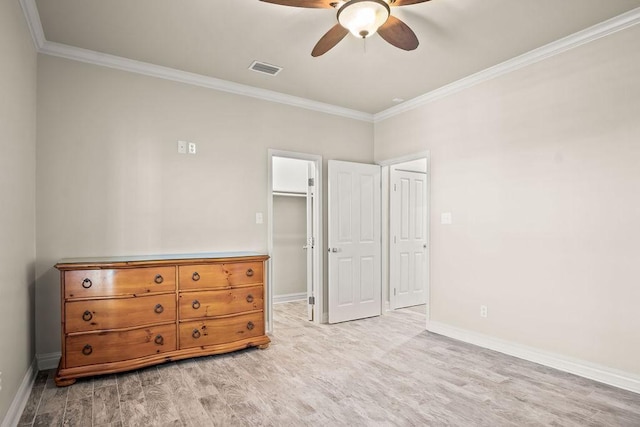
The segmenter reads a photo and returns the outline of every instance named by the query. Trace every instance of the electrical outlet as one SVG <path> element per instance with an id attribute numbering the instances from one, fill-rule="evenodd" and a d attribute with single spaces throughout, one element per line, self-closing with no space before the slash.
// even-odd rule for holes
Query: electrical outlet
<path id="1" fill-rule="evenodd" d="M 188 153 L 191 154 L 196 154 L 196 143 L 190 142 L 188 144 Z"/>
<path id="2" fill-rule="evenodd" d="M 486 305 L 481 305 L 480 308 L 480 317 L 487 318 L 488 316 L 488 310 Z"/>

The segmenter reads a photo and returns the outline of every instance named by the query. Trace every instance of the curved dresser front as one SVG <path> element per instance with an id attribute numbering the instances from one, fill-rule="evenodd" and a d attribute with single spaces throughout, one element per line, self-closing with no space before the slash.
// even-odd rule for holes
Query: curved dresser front
<path id="1" fill-rule="evenodd" d="M 268 256 L 254 253 L 215 253 L 207 254 L 166 255 L 151 257 L 82 258 L 61 260 L 55 267 L 61 272 L 61 340 L 62 354 L 56 377 L 56 385 L 63 386 L 73 384 L 77 378 L 126 371 L 169 361 L 228 352 L 255 346 L 263 349 L 269 346 L 270 340 L 265 333 L 264 301 L 265 265 Z"/>

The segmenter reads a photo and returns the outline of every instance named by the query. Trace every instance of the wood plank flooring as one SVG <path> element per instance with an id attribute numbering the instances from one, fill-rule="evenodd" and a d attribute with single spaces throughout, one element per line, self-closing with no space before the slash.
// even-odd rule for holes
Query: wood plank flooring
<path id="1" fill-rule="evenodd" d="M 305 306 L 302 301 L 275 305 L 273 344 L 266 350 L 251 349 L 220 356 L 213 356 L 166 364 L 133 372 L 82 380 L 67 388 L 55 388 L 52 371 L 39 373 L 20 422 L 22 426 L 353 426 L 640 426 L 640 395 L 618 389 L 424 331 L 425 319 L 420 310 L 406 309 L 378 317 L 335 325 L 317 326 L 305 321 Z"/>

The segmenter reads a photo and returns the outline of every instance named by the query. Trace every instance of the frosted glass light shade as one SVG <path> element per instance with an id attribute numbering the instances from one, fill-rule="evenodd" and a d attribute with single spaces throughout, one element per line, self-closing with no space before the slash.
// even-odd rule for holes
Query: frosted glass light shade
<path id="1" fill-rule="evenodd" d="M 357 37 L 365 38 L 375 34 L 379 27 L 386 22 L 390 14 L 389 6 L 382 0 L 351 0 L 342 6 L 338 12 L 338 20 L 341 25 Z"/>

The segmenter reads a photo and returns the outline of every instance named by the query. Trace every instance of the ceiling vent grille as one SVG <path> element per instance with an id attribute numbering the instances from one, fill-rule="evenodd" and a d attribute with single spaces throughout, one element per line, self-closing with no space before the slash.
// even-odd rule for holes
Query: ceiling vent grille
<path id="1" fill-rule="evenodd" d="M 254 61 L 249 68 L 250 70 L 264 74 L 272 76 L 276 75 L 284 68 L 277 66 L 258 61 Z"/>

